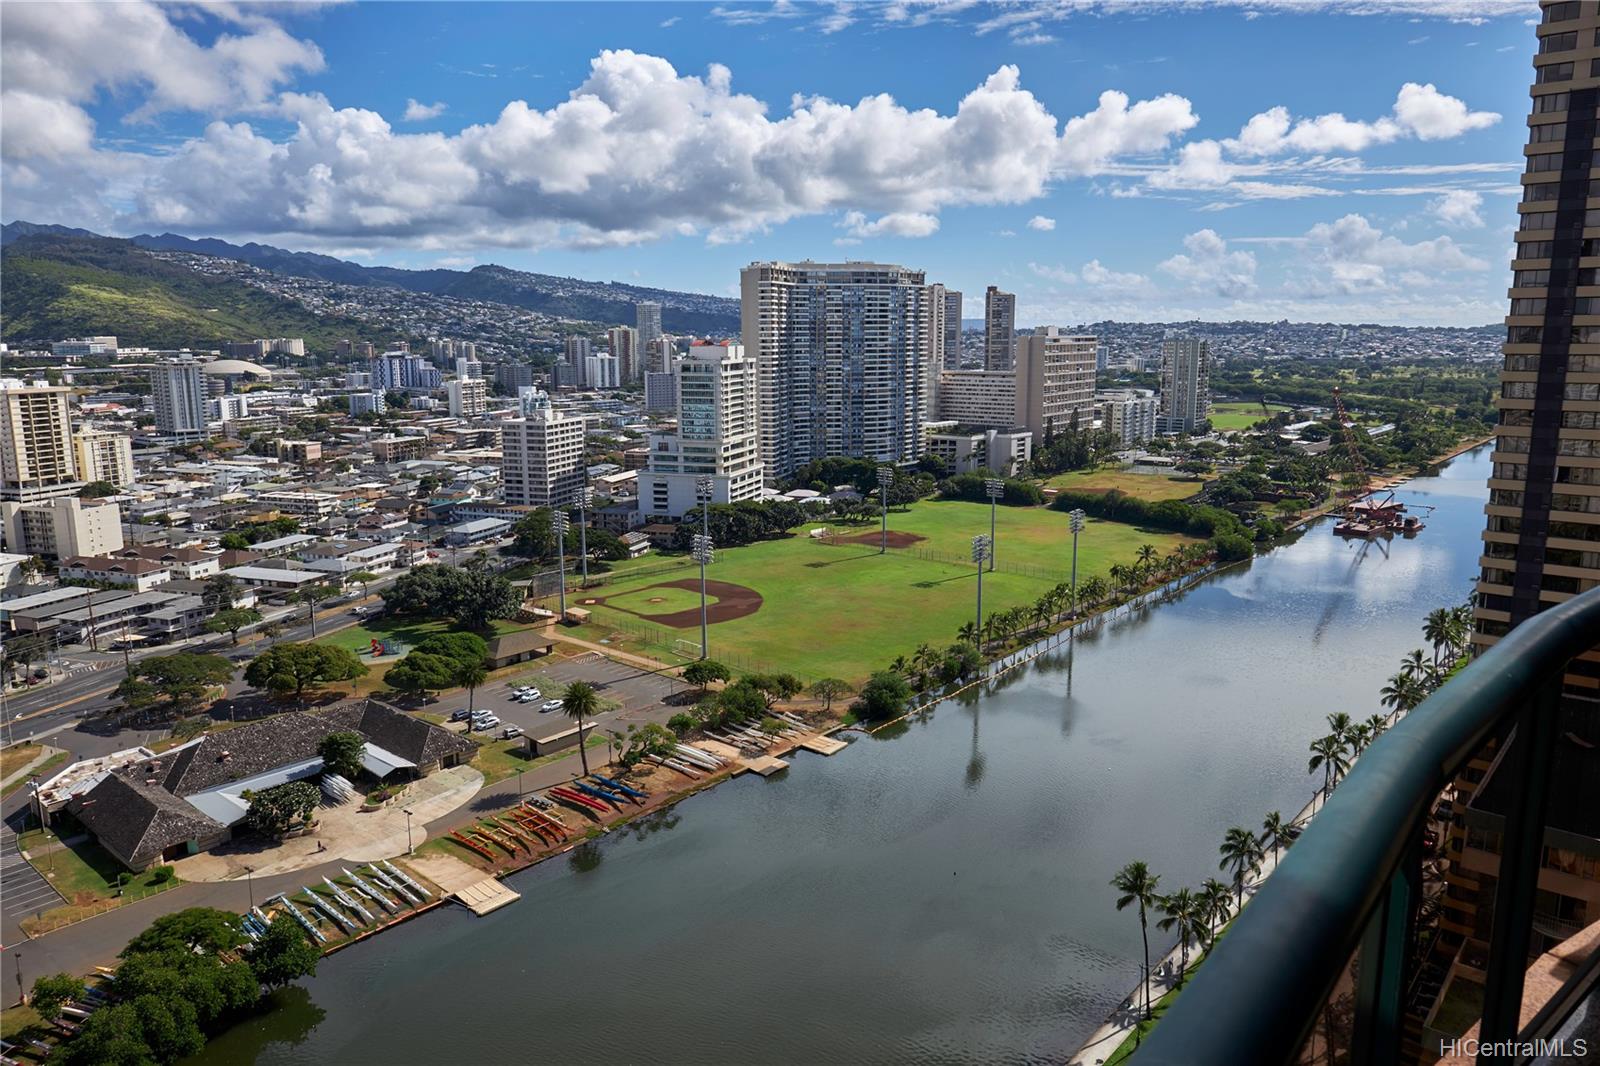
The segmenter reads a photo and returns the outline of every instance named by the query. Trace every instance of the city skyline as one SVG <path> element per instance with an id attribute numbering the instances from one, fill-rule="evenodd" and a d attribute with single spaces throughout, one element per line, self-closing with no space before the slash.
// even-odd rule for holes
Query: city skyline
<path id="1" fill-rule="evenodd" d="M 1141 4 L 863 7 L 608 5 L 603 15 L 582 6 L 428 5 L 202 13 L 186 19 L 151 5 L 76 5 L 49 19 L 42 4 L 5 7 L 6 216 L 124 235 L 165 231 L 273 243 L 388 265 L 465 267 L 485 263 L 733 296 L 739 268 L 751 261 L 848 258 L 903 263 L 970 295 L 992 284 L 1017 294 L 1019 326 L 1123 319 L 1277 319 L 1478 325 L 1500 316 L 1522 138 L 1516 102 L 1526 96 L 1528 3 L 1391 4 L 1382 16 L 1359 4 L 1185 6 L 1156 21 Z M 1247 81 L 1221 75 L 1247 63 L 1257 75 Z"/>

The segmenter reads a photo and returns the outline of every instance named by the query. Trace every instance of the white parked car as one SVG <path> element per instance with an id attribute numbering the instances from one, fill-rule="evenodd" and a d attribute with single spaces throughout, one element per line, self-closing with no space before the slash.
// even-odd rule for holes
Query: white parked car
<path id="1" fill-rule="evenodd" d="M 544 702 L 541 707 L 541 713 L 559 710 L 564 706 L 563 701 L 558 699 L 552 699 Z"/>

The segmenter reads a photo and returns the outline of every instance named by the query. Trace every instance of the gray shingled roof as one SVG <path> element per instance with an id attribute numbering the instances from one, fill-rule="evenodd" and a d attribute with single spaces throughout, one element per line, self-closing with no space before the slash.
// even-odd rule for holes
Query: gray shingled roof
<path id="1" fill-rule="evenodd" d="M 369 699 L 360 705 L 347 705 L 320 712 L 320 716 L 340 729 L 356 730 L 364 735 L 374 745 L 420 766 L 439 762 L 451 754 L 468 754 L 476 750 L 476 743 L 455 733 L 391 707 L 379 701 Z"/>
<path id="2" fill-rule="evenodd" d="M 123 772 L 109 774 L 86 794 L 70 800 L 66 808 L 108 849 L 137 869 L 159 859 L 166 848 L 192 840 L 210 837 L 225 829 L 220 823 L 202 814 L 185 801 L 156 785 L 146 783 L 143 764 Z"/>
<path id="3" fill-rule="evenodd" d="M 321 717 L 292 711 L 247 725 L 202 737 L 198 742 L 173 751 L 162 757 L 165 771 L 163 787 L 177 796 L 186 796 L 237 780 L 249 778 L 290 763 L 317 757 L 320 742 L 336 729 Z"/>

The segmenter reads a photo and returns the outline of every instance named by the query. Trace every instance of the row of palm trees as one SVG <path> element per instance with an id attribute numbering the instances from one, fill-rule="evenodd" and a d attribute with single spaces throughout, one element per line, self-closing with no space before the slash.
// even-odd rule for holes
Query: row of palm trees
<path id="1" fill-rule="evenodd" d="M 1207 877 L 1197 890 L 1186 886 L 1164 896 L 1157 891 L 1160 879 L 1142 860 L 1128 863 L 1112 878 L 1111 885 L 1119 894 L 1115 907 L 1120 911 L 1137 903 L 1144 951 L 1143 982 L 1144 1001 L 1143 1012 L 1147 1021 L 1151 1015 L 1148 915 L 1153 911 L 1158 911 L 1157 929 L 1178 934 L 1180 951 L 1179 984 L 1187 973 L 1191 943 L 1207 951 L 1231 916 L 1243 907 L 1245 884 L 1260 870 L 1269 852 L 1275 865 L 1279 850 L 1289 847 L 1298 831 L 1275 810 L 1266 816 L 1259 833 L 1241 825 L 1228 828 L 1220 848 L 1219 869 L 1231 873 L 1231 884 Z"/>
<path id="2" fill-rule="evenodd" d="M 1079 582 L 1077 588 L 1077 606 L 1079 610 L 1092 610 L 1114 595 L 1131 593 L 1151 583 L 1170 580 L 1207 557 L 1209 550 L 1204 544 L 1189 543 L 1176 546 L 1163 557 L 1152 544 L 1141 545 L 1132 564 L 1114 564 L 1109 570 L 1109 579 L 1094 574 Z M 1070 583 L 1062 582 L 1051 588 L 1034 603 L 990 614 L 980 629 L 976 621 L 965 622 L 958 630 L 958 639 L 982 648 L 994 643 L 1004 644 L 1019 634 L 1057 624 L 1073 610 L 1073 591 Z"/>

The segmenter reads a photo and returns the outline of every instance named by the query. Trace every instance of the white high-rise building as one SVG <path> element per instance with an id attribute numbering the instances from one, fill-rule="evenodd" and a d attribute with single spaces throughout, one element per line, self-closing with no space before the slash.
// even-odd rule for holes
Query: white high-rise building
<path id="1" fill-rule="evenodd" d="M 959 427 L 1007 430 L 1021 426 L 1018 408 L 1018 383 L 1015 371 L 973 370 L 944 371 L 940 376 L 937 421 L 955 422 Z"/>
<path id="2" fill-rule="evenodd" d="M 1161 400 L 1157 431 L 1164 434 L 1193 433 L 1210 418 L 1209 376 L 1210 368 L 1209 342 L 1205 339 L 1189 336 L 1171 336 L 1164 340 L 1161 373 Z"/>
<path id="3" fill-rule="evenodd" d="M 641 340 L 640 345 L 645 354 L 646 369 L 658 372 L 671 371 L 675 355 L 673 337 L 663 335 L 652 341 L 647 345 Z"/>
<path id="4" fill-rule="evenodd" d="M 1119 390 L 1099 394 L 1096 398 L 1103 429 L 1114 434 L 1123 445 L 1129 446 L 1150 441 L 1156 434 L 1156 424 L 1159 402 L 1153 394 L 1144 390 Z"/>
<path id="5" fill-rule="evenodd" d="M 641 380 L 643 372 L 642 352 L 637 331 L 634 327 L 619 326 L 608 329 L 608 343 L 611 355 L 617 359 L 620 384 L 632 384 Z"/>
<path id="6" fill-rule="evenodd" d="M 573 335 L 565 338 L 563 362 L 571 369 L 576 378 L 575 384 L 582 386 L 588 385 L 587 374 L 587 361 L 592 353 L 591 341 L 588 337 Z M 563 384 L 567 383 L 563 374 Z"/>
<path id="7" fill-rule="evenodd" d="M 651 344 L 662 337 L 661 305 L 656 301 L 644 301 L 635 304 L 637 341 L 639 350 L 649 352 Z"/>
<path id="8" fill-rule="evenodd" d="M 940 369 L 956 370 L 961 368 L 962 342 L 962 309 L 963 297 L 960 291 L 945 289 L 943 311 L 945 336 L 943 345 L 944 363 L 942 368 L 937 367 L 931 369 L 935 374 Z"/>
<path id="9" fill-rule="evenodd" d="M 923 429 L 930 385 L 928 365 L 929 292 L 924 273 L 893 265 L 858 262 L 828 264 L 807 261 L 754 263 L 741 272 L 742 346 L 756 366 L 759 402 L 760 455 L 767 477 L 782 478 L 812 460 L 835 456 L 866 458 L 882 462 L 914 462 L 924 453 Z"/>
<path id="10" fill-rule="evenodd" d="M 462 356 L 455 359 L 455 368 L 456 376 L 461 379 L 484 379 L 483 364 L 478 359 Z"/>
<path id="11" fill-rule="evenodd" d="M 640 511 L 648 517 L 678 518 L 698 507 L 697 482 L 702 476 L 712 478 L 711 502 L 723 504 L 758 498 L 762 489 L 763 467 L 758 457 L 757 384 L 755 363 L 746 358 L 742 344 L 692 346 L 679 368 L 678 432 L 671 434 L 659 434 L 649 437 L 649 468 L 638 475 Z"/>
<path id="12" fill-rule="evenodd" d="M 1018 338 L 1015 369 L 1017 389 L 1017 425 L 1031 430 L 1036 441 L 1042 441 L 1049 426 L 1060 431 L 1068 427 L 1073 410 L 1081 411 L 1080 422 L 1086 426 L 1094 400 L 1096 351 L 1098 344 L 1096 336 L 1067 334 L 1050 325 Z"/>
<path id="13" fill-rule="evenodd" d="M 135 475 L 130 437 L 125 434 L 84 427 L 72 437 L 79 475 L 85 483 L 103 481 L 119 488 L 134 483 Z"/>
<path id="14" fill-rule="evenodd" d="M 0 502 L 0 534 L 6 551 L 20 554 L 44 556 L 63 560 L 86 555 L 100 555 L 119 550 L 124 544 L 119 506 L 108 500 L 82 500 L 76 497 L 63 497 L 28 503 Z"/>
<path id="15" fill-rule="evenodd" d="M 365 414 L 383 414 L 386 410 L 386 400 L 383 392 L 355 392 L 350 394 L 348 399 L 349 415 L 354 416 Z"/>
<path id="16" fill-rule="evenodd" d="M 619 360 L 614 356 L 604 353 L 589 356 L 585 361 L 585 382 L 587 387 L 593 389 L 613 389 L 620 386 Z"/>
<path id="17" fill-rule="evenodd" d="M 1003 292 L 991 285 L 987 288 L 985 298 L 985 368 L 989 370 L 1010 370 L 1014 364 L 1015 338 L 1015 310 L 1016 298 L 1014 294 Z"/>
<path id="18" fill-rule="evenodd" d="M 206 434 L 206 389 L 199 361 L 188 356 L 156 363 L 151 372 L 152 393 L 157 431 L 161 436 L 183 441 L 201 440 Z"/>
<path id="19" fill-rule="evenodd" d="M 487 412 L 487 382 L 481 377 L 456 378 L 446 384 L 450 415 L 454 417 L 468 419 L 479 417 Z"/>
<path id="20" fill-rule="evenodd" d="M 503 422 L 501 474 L 503 495 L 506 504 L 548 507 L 563 507 L 572 504 L 585 481 L 585 424 L 582 417 L 557 412 L 547 404 L 526 418 Z"/>
<path id="21" fill-rule="evenodd" d="M 72 442 L 69 402 L 73 390 L 67 387 L 31 384 L 15 379 L 0 379 L 0 499 L 27 502 L 74 494 L 83 487 Z"/>

